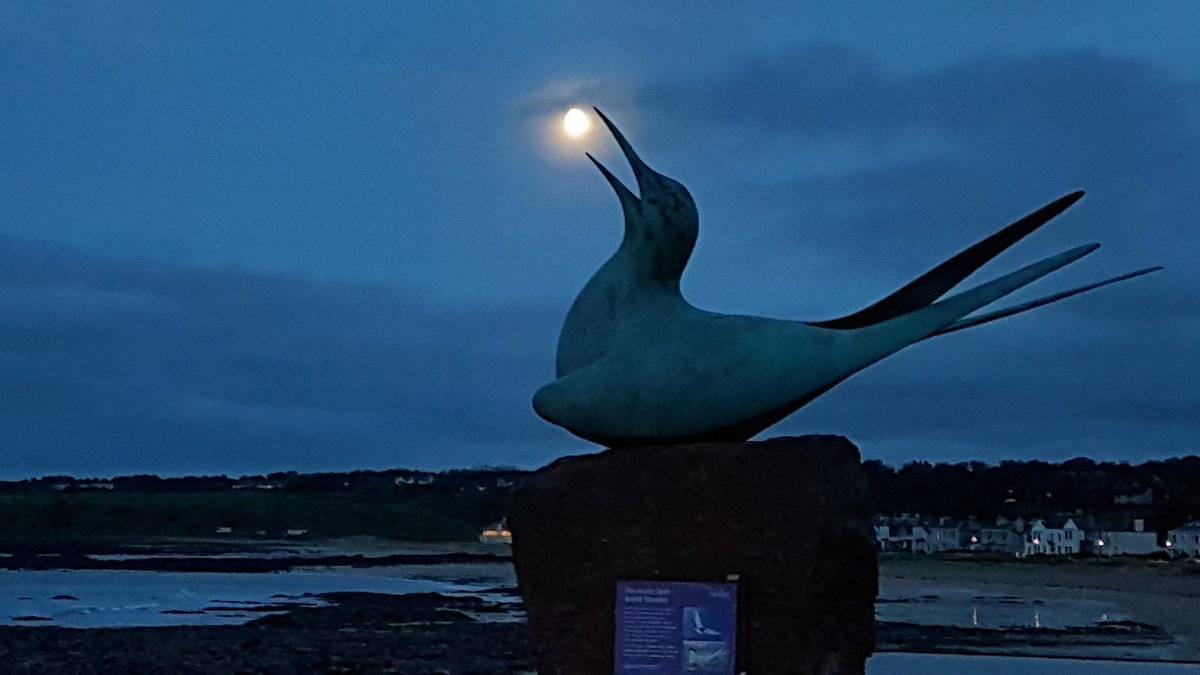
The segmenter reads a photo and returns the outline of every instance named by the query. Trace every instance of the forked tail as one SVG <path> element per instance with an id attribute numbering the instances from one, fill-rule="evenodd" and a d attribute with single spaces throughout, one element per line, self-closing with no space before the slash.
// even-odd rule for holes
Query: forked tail
<path id="1" fill-rule="evenodd" d="M 968 315 L 1063 267 L 1099 249 L 1099 244 L 1094 243 L 1077 247 L 1026 266 L 1015 271 L 902 316 L 870 327 L 893 335 L 909 344 L 943 332 Z"/>

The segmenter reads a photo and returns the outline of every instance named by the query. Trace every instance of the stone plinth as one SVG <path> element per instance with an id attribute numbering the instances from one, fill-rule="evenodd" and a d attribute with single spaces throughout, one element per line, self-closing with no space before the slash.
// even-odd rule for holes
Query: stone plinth
<path id="1" fill-rule="evenodd" d="M 874 602 L 877 592 L 877 563 L 868 502 L 868 490 L 857 447 L 841 436 L 806 436 L 755 442 L 631 448 L 559 460 L 539 471 L 513 493 L 509 516 L 516 571 L 542 673 L 612 673 L 615 587 L 617 580 L 723 581 L 737 574 L 739 605 L 738 669 L 756 674 L 861 672 L 874 644 Z"/>

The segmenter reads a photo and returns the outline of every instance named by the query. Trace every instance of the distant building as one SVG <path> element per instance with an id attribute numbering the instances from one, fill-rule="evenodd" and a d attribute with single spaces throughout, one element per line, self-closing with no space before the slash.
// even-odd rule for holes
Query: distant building
<path id="1" fill-rule="evenodd" d="M 304 536 L 308 534 L 308 529 L 287 529 L 285 533 L 287 537 L 300 537 Z"/>
<path id="2" fill-rule="evenodd" d="M 1034 520 L 1025 536 L 1023 555 L 1027 556 L 1036 554 L 1051 555 L 1068 555 L 1080 552 L 1083 538 L 1083 531 L 1075 524 L 1073 520 L 1068 518 L 1061 526 L 1055 527 L 1049 525 L 1042 519 Z"/>
<path id="3" fill-rule="evenodd" d="M 889 550 L 888 545 L 891 538 L 891 529 L 890 525 L 877 523 L 873 526 L 878 550 L 882 552 Z"/>
<path id="4" fill-rule="evenodd" d="M 482 528 L 479 537 L 479 542 L 487 544 L 512 544 L 512 538 L 511 533 L 507 527 L 505 520 L 501 521 Z"/>
<path id="5" fill-rule="evenodd" d="M 982 527 L 976 532 L 971 532 L 968 537 L 968 546 L 970 550 L 988 552 L 1011 554 L 1018 554 L 1024 550 L 1024 541 L 1022 533 L 1016 530 L 1013 524 L 1006 522 L 1002 525 L 998 518 L 998 524 L 993 527 Z"/>
<path id="6" fill-rule="evenodd" d="M 1194 520 L 1187 523 L 1179 528 L 1168 531 L 1167 541 L 1170 545 L 1170 553 L 1174 556 L 1186 556 L 1194 558 L 1200 555 L 1200 520 Z"/>
<path id="7" fill-rule="evenodd" d="M 932 525 L 921 527 L 924 531 L 926 540 L 924 551 L 930 553 L 963 549 L 960 539 L 960 528 L 951 524 L 948 519 L 942 519 L 939 525 Z"/>
<path id="8" fill-rule="evenodd" d="M 1124 555 L 1144 555 L 1158 552 L 1164 550 L 1159 544 L 1157 534 L 1153 531 L 1146 531 L 1144 519 L 1134 519 L 1130 528 L 1102 530 L 1097 536 L 1095 549 L 1101 555 L 1107 556 Z"/>
<path id="9" fill-rule="evenodd" d="M 223 526 L 216 528 L 216 534 L 223 535 L 232 534 L 232 527 L 226 526 Z"/>
<path id="10" fill-rule="evenodd" d="M 900 519 L 890 520 L 877 519 L 875 526 L 877 549 L 883 552 L 912 552 L 914 548 L 914 541 L 913 528 L 908 524 L 911 519 L 905 517 Z M 922 530 L 922 540 L 924 543 L 924 534 Z"/>
<path id="11" fill-rule="evenodd" d="M 1149 488 L 1140 493 L 1117 495 L 1114 496 L 1113 501 L 1115 505 L 1149 505 L 1153 504 L 1154 498 L 1154 494 L 1153 489 Z"/>
<path id="12" fill-rule="evenodd" d="M 396 486 L 405 485 L 432 485 L 435 481 L 435 476 L 430 474 L 420 475 L 412 474 L 414 475 L 398 476 L 392 481 Z"/>
<path id="13" fill-rule="evenodd" d="M 962 548 L 960 528 L 947 518 L 940 519 L 938 525 L 922 524 L 917 518 L 903 516 L 893 520 L 877 519 L 874 526 L 877 549 L 884 552 L 905 552 L 934 553 Z"/>

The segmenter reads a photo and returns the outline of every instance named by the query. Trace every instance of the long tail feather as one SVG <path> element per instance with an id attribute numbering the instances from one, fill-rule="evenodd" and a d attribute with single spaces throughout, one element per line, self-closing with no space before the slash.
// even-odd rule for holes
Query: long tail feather
<path id="1" fill-rule="evenodd" d="M 1080 246 L 1031 264 L 993 280 L 959 293 L 902 317 L 897 318 L 878 328 L 894 335 L 896 339 L 911 343 L 928 337 L 977 310 L 1099 249 L 1099 243 Z"/>
<path id="2" fill-rule="evenodd" d="M 956 321 L 934 333 L 933 336 L 942 335 L 977 326 L 1053 303 L 1074 296 L 1112 284 L 1131 279 L 1161 270 L 1162 266 L 1157 266 L 1139 270 L 1050 295 L 1003 309 Z"/>
<path id="3" fill-rule="evenodd" d="M 987 262 L 1070 207 L 1084 195 L 1084 191 L 1075 191 L 1048 204 L 962 251 L 883 299 L 864 309 L 843 317 L 810 324 L 825 328 L 850 329 L 864 327 L 908 314 L 931 304 Z"/>

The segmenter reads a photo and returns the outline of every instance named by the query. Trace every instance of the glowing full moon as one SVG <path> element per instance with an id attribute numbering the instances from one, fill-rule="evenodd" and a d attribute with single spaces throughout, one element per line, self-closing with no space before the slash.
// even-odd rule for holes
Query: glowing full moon
<path id="1" fill-rule="evenodd" d="M 570 108 L 563 117 L 563 127 L 564 131 L 569 137 L 578 138 L 586 134 L 591 129 L 591 121 L 587 114 L 582 110 L 578 108 Z"/>

